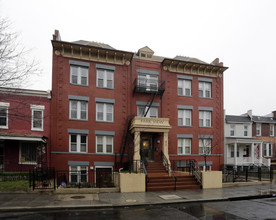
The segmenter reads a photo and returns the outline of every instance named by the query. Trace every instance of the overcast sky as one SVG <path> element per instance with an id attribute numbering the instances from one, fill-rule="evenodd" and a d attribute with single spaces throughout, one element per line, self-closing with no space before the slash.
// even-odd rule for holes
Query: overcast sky
<path id="1" fill-rule="evenodd" d="M 32 50 L 31 55 L 40 61 L 43 75 L 34 81 L 31 88 L 46 90 L 51 89 L 52 46 L 50 41 L 56 28 L 60 31 L 62 40 L 67 41 L 86 40 L 106 43 L 117 49 L 135 52 L 141 47 L 148 46 L 158 55 L 172 58 L 178 55 L 195 57 L 209 63 L 218 58 L 229 68 L 224 74 L 224 106 L 227 114 L 241 114 L 252 108 L 254 115 L 265 115 L 276 109 L 276 25 L 276 0 L 270 0 L 192 0 L 171 1 L 153 0 L 110 0 L 88 1 L 54 0 L 41 1 L 37 0 L 0 0 L 0 16 L 10 19 L 13 23 L 13 29 L 20 33 L 20 41 L 25 47 Z"/>

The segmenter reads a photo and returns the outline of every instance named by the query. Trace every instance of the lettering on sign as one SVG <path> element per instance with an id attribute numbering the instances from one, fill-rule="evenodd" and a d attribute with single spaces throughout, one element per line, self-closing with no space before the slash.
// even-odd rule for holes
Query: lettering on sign
<path id="1" fill-rule="evenodd" d="M 164 120 L 157 120 L 145 119 L 141 119 L 141 123 L 157 124 L 164 124 Z"/>

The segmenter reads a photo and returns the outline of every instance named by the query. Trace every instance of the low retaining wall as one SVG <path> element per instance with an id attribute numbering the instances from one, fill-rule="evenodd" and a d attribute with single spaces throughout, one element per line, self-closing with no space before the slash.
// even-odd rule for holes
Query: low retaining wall
<path id="1" fill-rule="evenodd" d="M 203 171 L 202 174 L 202 187 L 203 189 L 218 188 L 222 188 L 222 172 L 220 171 Z"/>
<path id="2" fill-rule="evenodd" d="M 121 173 L 119 174 L 120 178 L 120 191 L 123 192 L 144 192 L 146 191 L 145 178 L 145 174 L 143 173 Z"/>

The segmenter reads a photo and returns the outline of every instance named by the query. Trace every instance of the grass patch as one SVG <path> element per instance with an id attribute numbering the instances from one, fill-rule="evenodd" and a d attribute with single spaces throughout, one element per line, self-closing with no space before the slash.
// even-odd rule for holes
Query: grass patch
<path id="1" fill-rule="evenodd" d="M 29 181 L 27 180 L 20 180 L 16 181 L 1 181 L 0 184 L 0 191 L 28 191 L 29 189 Z"/>

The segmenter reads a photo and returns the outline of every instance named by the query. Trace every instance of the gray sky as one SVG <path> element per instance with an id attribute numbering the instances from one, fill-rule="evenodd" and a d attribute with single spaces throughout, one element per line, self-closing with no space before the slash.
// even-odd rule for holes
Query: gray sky
<path id="1" fill-rule="evenodd" d="M 52 48 L 50 40 L 56 28 L 60 31 L 62 40 L 66 41 L 85 40 L 107 43 L 117 49 L 135 52 L 143 46 L 149 46 L 158 55 L 172 58 L 179 55 L 195 57 L 209 63 L 218 57 L 229 68 L 224 75 L 224 106 L 227 114 L 241 114 L 252 108 L 254 115 L 265 115 L 276 109 L 276 101 L 274 97 L 276 93 L 276 67 L 275 63 L 276 55 L 276 1 L 272 0 L 189 0 L 165 0 L 141 0 L 137 1 L 123 0 L 76 1 L 66 0 L 49 0 L 45 1 L 33 0 L 0 0 L 0 16 L 9 18 L 13 23 L 13 29 L 20 33 L 20 41 L 27 48 L 32 50 L 31 55 L 39 60 L 44 71 L 43 75 L 37 79 L 33 79 L 32 89 L 39 89 L 46 90 L 51 89 Z"/>

